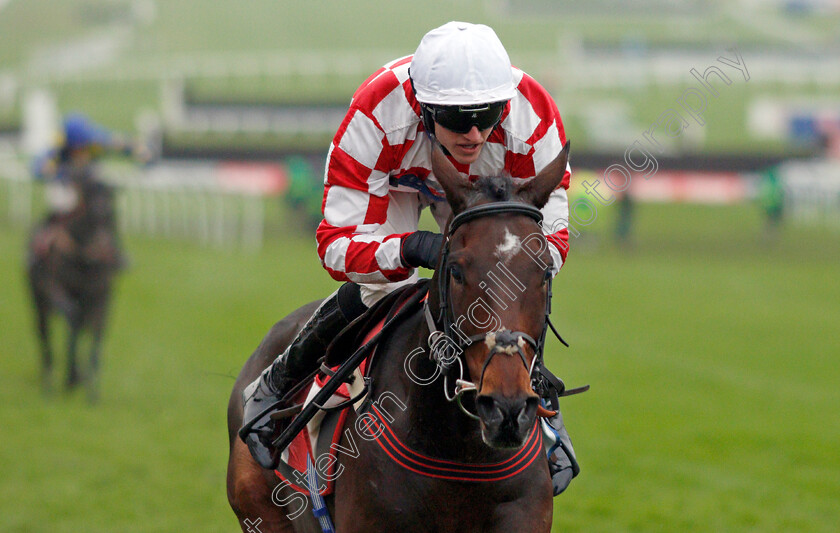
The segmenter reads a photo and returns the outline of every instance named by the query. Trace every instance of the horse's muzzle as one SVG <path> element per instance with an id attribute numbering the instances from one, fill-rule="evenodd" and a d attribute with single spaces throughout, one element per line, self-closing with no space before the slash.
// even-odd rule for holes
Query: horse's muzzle
<path id="1" fill-rule="evenodd" d="M 495 448 L 514 448 L 522 446 L 535 423 L 538 400 L 538 396 L 523 394 L 515 398 L 510 398 L 495 394 L 487 394 L 476 397 L 476 408 L 482 424 L 482 436 L 486 443 Z"/>

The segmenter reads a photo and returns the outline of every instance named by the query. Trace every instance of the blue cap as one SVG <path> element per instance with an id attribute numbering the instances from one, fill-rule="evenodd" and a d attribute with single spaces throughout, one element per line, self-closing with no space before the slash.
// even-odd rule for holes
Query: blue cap
<path id="1" fill-rule="evenodd" d="M 66 146 L 71 149 L 79 149 L 98 145 L 103 146 L 109 144 L 111 139 L 111 134 L 105 129 L 94 123 L 84 116 L 80 114 L 68 114 L 64 120 L 64 141 Z"/>

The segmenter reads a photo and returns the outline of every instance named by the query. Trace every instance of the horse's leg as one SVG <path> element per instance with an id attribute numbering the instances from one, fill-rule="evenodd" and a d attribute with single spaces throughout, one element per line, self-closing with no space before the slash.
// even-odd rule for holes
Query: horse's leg
<path id="1" fill-rule="evenodd" d="M 46 298 L 42 295 L 36 293 L 35 297 L 36 319 L 36 323 L 40 346 L 41 354 L 41 379 L 42 389 L 44 393 L 48 394 L 52 392 L 52 373 L 53 357 L 50 340 L 49 329 L 49 304 Z"/>
<path id="2" fill-rule="evenodd" d="M 43 260 L 39 259 L 31 249 L 35 245 L 30 242 L 30 256 L 28 268 L 28 278 L 35 316 L 35 323 L 41 355 L 41 384 L 43 392 L 48 395 L 52 390 L 51 380 L 52 372 L 53 356 L 51 348 L 49 332 L 50 303 L 48 295 L 43 290 L 45 268 Z"/>
<path id="3" fill-rule="evenodd" d="M 67 353 L 68 361 L 66 385 L 68 390 L 76 386 L 80 381 L 80 375 L 78 370 L 77 357 L 77 352 L 79 336 L 81 331 L 81 319 L 74 314 L 70 316 L 68 321 L 69 327 L 67 345 Z"/>
<path id="4" fill-rule="evenodd" d="M 85 378 L 85 382 L 87 391 L 87 399 L 89 403 L 93 404 L 97 402 L 99 398 L 99 362 L 101 349 L 102 333 L 102 324 L 100 318 L 94 326 L 92 330 L 92 336 L 90 352 L 89 367 Z"/>
<path id="5" fill-rule="evenodd" d="M 233 443 L 229 458 L 227 482 L 228 500 L 237 517 L 240 526 L 243 532 L 252 533 L 258 530 L 264 533 L 274 532 L 279 533 L 295 533 L 293 522 L 284 514 L 282 507 L 274 504 L 272 500 L 272 493 L 274 489 L 266 480 L 263 470 L 253 459 L 245 444 L 238 437 Z"/>
<path id="6" fill-rule="evenodd" d="M 97 402 L 99 398 L 99 371 L 102 339 L 106 321 L 106 317 L 108 306 L 108 294 L 101 298 L 90 312 L 89 322 L 91 333 L 91 344 L 89 366 L 85 381 L 87 390 L 87 396 L 89 403 L 93 404 Z"/>
<path id="7" fill-rule="evenodd" d="M 507 533 L 513 531 L 526 531 L 536 533 L 551 533 L 553 509 L 551 505 L 542 505 L 543 512 L 539 512 L 541 506 L 532 506 L 533 501 L 523 502 L 521 499 L 499 504 L 493 513 L 492 529 L 484 529 L 490 533 Z"/>
<path id="8" fill-rule="evenodd" d="M 52 277 L 45 281 L 45 288 L 44 292 L 49 298 L 52 306 L 67 317 L 69 322 L 74 316 L 79 313 L 78 305 L 68 293 L 59 281 Z"/>

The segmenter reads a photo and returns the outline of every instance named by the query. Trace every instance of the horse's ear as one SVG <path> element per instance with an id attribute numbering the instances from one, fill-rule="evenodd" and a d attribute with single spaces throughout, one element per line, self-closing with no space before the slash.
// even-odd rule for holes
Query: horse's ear
<path id="1" fill-rule="evenodd" d="M 548 165 L 535 177 L 521 184 L 517 189 L 517 194 L 520 200 L 541 209 L 548 201 L 550 195 L 559 185 L 562 180 L 566 170 L 569 157 L 570 141 L 567 141 L 563 148 L 556 158 Z"/>
<path id="2" fill-rule="evenodd" d="M 444 154 L 440 145 L 435 142 L 432 148 L 431 161 L 432 159 L 432 171 L 444 190 L 448 202 L 452 209 L 453 213 L 457 214 L 463 210 L 465 206 L 467 193 L 471 191 L 473 187 L 470 181 L 462 176 L 447 158 Z"/>

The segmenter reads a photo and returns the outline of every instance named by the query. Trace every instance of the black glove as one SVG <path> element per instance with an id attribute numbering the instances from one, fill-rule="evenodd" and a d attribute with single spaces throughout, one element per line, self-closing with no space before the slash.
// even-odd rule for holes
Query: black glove
<path id="1" fill-rule="evenodd" d="M 400 257 L 404 266 L 409 267 L 424 267 L 432 269 L 436 267 L 439 257 L 443 241 L 443 235 L 427 231 L 417 231 L 403 237 L 400 250 Z"/>

